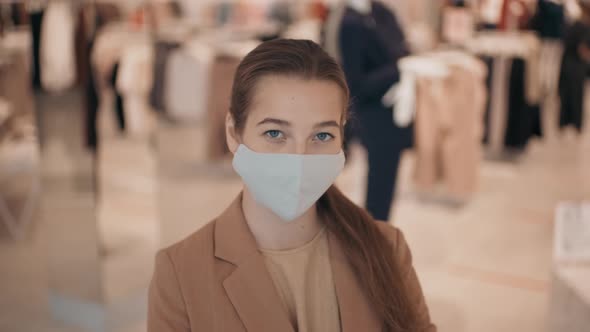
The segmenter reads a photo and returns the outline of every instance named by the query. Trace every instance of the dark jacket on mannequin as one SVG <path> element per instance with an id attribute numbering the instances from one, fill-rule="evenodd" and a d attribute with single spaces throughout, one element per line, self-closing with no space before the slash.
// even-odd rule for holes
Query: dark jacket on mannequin
<path id="1" fill-rule="evenodd" d="M 370 14 L 365 15 L 347 7 L 341 26 L 340 42 L 343 66 L 355 105 L 361 108 L 366 105 L 377 106 L 381 105 L 381 99 L 391 86 L 400 80 L 397 62 L 400 58 L 409 54 L 403 33 L 395 16 L 386 6 L 379 2 L 373 2 L 373 8 Z"/>

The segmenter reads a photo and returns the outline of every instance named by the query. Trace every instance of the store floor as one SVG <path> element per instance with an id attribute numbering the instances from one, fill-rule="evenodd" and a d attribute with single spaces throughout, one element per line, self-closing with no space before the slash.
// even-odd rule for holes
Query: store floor
<path id="1" fill-rule="evenodd" d="M 413 192 L 411 177 L 413 161 L 411 152 L 404 156 L 397 202 L 391 220 L 404 231 L 413 252 L 415 266 L 422 283 L 432 317 L 440 331 L 467 332 L 507 331 L 532 332 L 545 331 L 549 312 L 553 219 L 554 207 L 561 201 L 590 199 L 590 134 L 579 140 L 568 132 L 562 137 L 545 142 L 533 141 L 526 154 L 516 162 L 483 162 L 480 190 L 467 205 L 457 208 L 436 202 L 420 201 Z M 227 166 L 199 164 L 205 135 L 202 129 L 172 127 L 163 123 L 159 131 L 160 190 L 162 245 L 167 245 L 184 237 L 221 212 L 241 189 L 238 177 L 226 177 L 229 171 Z M 0 243 L 0 332 L 83 332 L 51 319 L 48 308 L 47 271 L 40 226 L 37 222 L 25 240 L 18 242 L 2 236 Z M 365 168 L 362 149 L 356 147 L 350 164 L 338 181 L 339 185 L 353 200 L 360 202 L 363 195 L 363 176 Z M 145 332 L 145 322 L 138 323 L 116 332 Z M 179 141 L 187 145 L 178 149 Z"/>

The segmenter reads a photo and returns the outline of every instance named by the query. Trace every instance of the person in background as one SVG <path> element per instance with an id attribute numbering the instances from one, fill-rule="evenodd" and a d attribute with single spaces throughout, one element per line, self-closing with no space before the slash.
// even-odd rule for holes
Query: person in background
<path id="1" fill-rule="evenodd" d="M 344 167 L 343 132 L 348 113 L 349 92 L 343 72 L 335 60 L 312 41 L 278 39 L 262 43 L 242 60 L 235 75 L 230 108 L 226 123 L 227 143 L 234 156 L 233 166 L 244 182 L 244 190 L 223 214 L 184 240 L 157 253 L 153 278 L 149 289 L 148 332 L 233 331 L 281 332 L 400 331 L 435 332 L 436 328 L 431 322 L 419 282 L 413 267 L 410 251 L 402 233 L 391 225 L 378 222 L 342 194 L 332 183 Z"/>
<path id="2" fill-rule="evenodd" d="M 413 130 L 411 126 L 406 128 L 399 127 L 393 122 L 392 109 L 382 104 L 382 98 L 389 89 L 400 80 L 400 75 L 397 65 L 398 60 L 410 53 L 402 30 L 394 14 L 383 3 L 367 0 L 349 0 L 343 15 L 338 36 L 341 62 L 351 91 L 353 115 L 361 143 L 366 148 L 368 156 L 368 172 L 366 206 L 369 213 L 378 220 L 388 220 L 396 187 L 398 169 L 403 150 L 412 146 Z"/>
<path id="3" fill-rule="evenodd" d="M 560 121 L 560 127 L 573 126 L 580 132 L 582 131 L 583 119 L 584 89 L 585 81 L 590 69 L 590 0 L 580 0 L 581 17 L 569 27 L 566 32 L 564 42 L 564 53 L 562 58 L 560 75 L 559 80 L 559 92 L 561 104 Z"/>

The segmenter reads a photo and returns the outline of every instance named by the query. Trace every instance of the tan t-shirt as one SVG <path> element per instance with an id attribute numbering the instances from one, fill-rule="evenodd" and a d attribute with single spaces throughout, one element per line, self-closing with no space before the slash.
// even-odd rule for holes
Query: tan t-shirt
<path id="1" fill-rule="evenodd" d="M 299 248 L 283 251 L 261 250 L 265 258 L 266 264 L 278 292 L 280 296 L 295 330 L 299 332 L 341 332 L 338 304 L 334 284 L 329 256 L 329 250 L 326 230 L 322 229 L 310 242 Z"/>

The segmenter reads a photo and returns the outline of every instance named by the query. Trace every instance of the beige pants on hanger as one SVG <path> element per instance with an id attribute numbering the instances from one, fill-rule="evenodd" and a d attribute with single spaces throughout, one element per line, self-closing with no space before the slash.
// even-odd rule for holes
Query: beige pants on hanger
<path id="1" fill-rule="evenodd" d="M 465 199 L 477 189 L 479 165 L 482 153 L 481 140 L 483 129 L 483 119 L 486 96 L 484 79 L 464 69 L 452 68 L 451 75 L 444 79 L 430 79 L 422 78 L 418 79 L 417 100 L 417 108 L 415 126 L 416 152 L 415 179 L 419 191 L 430 191 L 439 180 L 444 182 L 448 194 L 454 198 Z"/>

